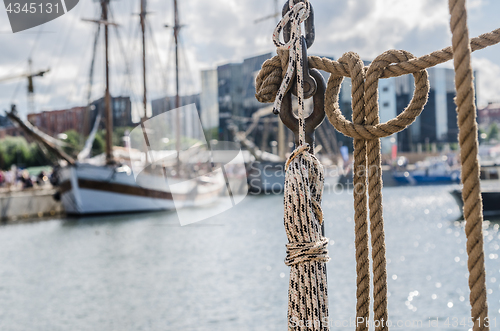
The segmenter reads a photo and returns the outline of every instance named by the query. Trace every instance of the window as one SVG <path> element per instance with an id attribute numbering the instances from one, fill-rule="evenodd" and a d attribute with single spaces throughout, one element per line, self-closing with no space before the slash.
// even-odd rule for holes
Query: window
<path id="1" fill-rule="evenodd" d="M 383 107 L 389 107 L 389 102 L 384 102 L 383 105 Z"/>
<path id="2" fill-rule="evenodd" d="M 389 91 L 389 89 L 386 85 L 385 87 L 384 85 L 383 90 L 385 92 Z"/>

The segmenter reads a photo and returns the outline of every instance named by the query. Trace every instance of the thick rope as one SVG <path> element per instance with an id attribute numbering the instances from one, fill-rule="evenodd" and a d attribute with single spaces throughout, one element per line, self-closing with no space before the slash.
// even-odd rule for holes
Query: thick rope
<path id="1" fill-rule="evenodd" d="M 473 331 L 489 330 L 487 298 L 485 275 L 484 255 L 482 225 L 483 220 L 482 205 L 479 176 L 477 127 L 476 116 L 476 110 L 474 100 L 474 90 L 470 55 L 471 49 L 468 40 L 467 14 L 464 0 L 449 0 L 449 9 L 451 16 L 452 44 L 454 57 L 455 83 L 457 94 L 455 101 L 457 105 L 459 133 L 460 154 L 462 167 L 461 173 L 463 186 L 462 195 L 464 203 L 463 210 L 466 223 L 465 230 L 467 238 L 467 246 L 471 313 L 474 324 Z"/>
<path id="2" fill-rule="evenodd" d="M 304 94 L 301 31 L 300 24 L 308 17 L 310 9 L 308 0 L 294 4 L 294 0 L 289 0 L 289 10 L 277 26 L 273 35 L 273 40 L 280 54 L 287 55 L 283 50 L 288 50 L 288 61 L 284 60 L 282 66 L 287 68 L 284 77 L 280 77 L 280 87 L 275 99 L 274 110 L 277 114 L 281 109 L 281 102 L 289 89 L 294 75 L 297 83 L 297 94 L 299 105 L 298 115 L 299 127 L 299 145 L 292 153 L 286 163 L 285 185 L 284 192 L 284 223 L 288 238 L 286 264 L 290 269 L 288 316 L 288 330 L 328 331 L 328 306 L 326 264 L 329 260 L 327 248 L 329 239 L 323 237 L 321 226 L 323 219 L 321 205 L 324 177 L 323 165 L 309 152 L 309 145 L 305 143 L 305 113 L 303 100 Z M 280 33 L 288 22 L 291 27 L 291 39 L 286 43 L 282 43 L 279 39 Z"/>
<path id="3" fill-rule="evenodd" d="M 371 123 L 361 124 L 349 121 L 343 116 L 339 106 L 339 95 L 342 78 L 340 78 L 330 75 L 326 92 L 326 100 L 325 111 L 330 121 L 336 129 L 345 135 L 358 139 L 365 139 L 370 140 L 389 136 L 404 129 L 411 124 L 422 111 L 424 106 L 427 101 L 427 96 L 430 89 L 427 72 L 425 70 L 413 74 L 415 81 L 415 91 L 412 99 L 408 107 L 395 118 L 385 123 Z M 372 99 L 376 92 L 377 84 L 378 80 L 386 67 L 385 64 L 395 62 L 406 61 L 414 56 L 405 51 L 390 50 L 377 57 L 364 71 L 371 71 L 370 96 L 372 110 L 375 105 Z M 350 77 L 352 75 L 349 70 Z"/>
<path id="4" fill-rule="evenodd" d="M 380 145 L 380 138 L 365 128 L 391 127 L 391 123 L 399 118 L 379 126 L 378 103 L 378 81 L 386 68 L 394 62 L 406 61 L 415 57 L 407 51 L 387 51 L 375 59 L 369 67 L 365 70 L 363 63 L 357 54 L 351 52 L 343 55 L 338 62 L 347 69 L 352 80 L 352 91 L 353 123 L 349 122 L 342 116 L 338 107 L 338 93 L 342 81 L 341 77 L 330 76 L 328 86 L 326 100 L 327 106 L 326 110 L 330 120 L 338 130 L 354 138 L 354 195 L 356 238 L 357 283 L 357 319 L 364 322 L 357 325 L 357 330 L 368 330 L 369 306 L 370 301 L 369 292 L 370 277 L 369 272 L 366 188 L 368 175 L 368 188 L 373 269 L 374 320 L 377 321 L 375 330 L 388 330 L 387 323 L 388 318 L 387 301 L 387 282 L 384 225 L 382 213 L 382 187 Z M 411 123 L 421 112 L 426 102 L 429 89 L 427 71 L 415 73 L 416 89 L 413 99 L 409 106 L 399 117 L 405 119 L 402 124 L 396 125 L 391 129 L 398 132 Z M 371 134 L 364 136 L 356 131 L 356 127 L 365 131 Z M 344 129 L 353 128 L 352 134 Z M 380 135 L 385 136 L 387 132 Z"/>
<path id="5" fill-rule="evenodd" d="M 354 187 L 355 233 L 355 241 L 357 281 L 357 290 L 356 321 L 368 321 L 369 317 L 370 296 L 369 243 L 367 212 L 366 183 L 366 141 L 363 139 L 354 138 L 354 177 L 353 181 Z M 365 75 L 363 68 L 363 63 L 357 54 L 350 52 L 343 55 L 338 61 L 345 63 L 353 74 L 352 85 L 352 94 L 353 122 L 359 125 L 365 125 L 365 102 L 364 97 Z M 356 329 L 359 331 L 369 330 L 366 323 L 358 323 Z M 338 87 L 343 79 L 337 80 Z"/>
<path id="6" fill-rule="evenodd" d="M 261 102 L 268 103 L 274 101 L 278 89 L 282 80 L 282 70 L 286 67 L 282 65 L 282 57 L 278 52 L 278 55 L 264 62 L 261 70 L 256 78 L 256 98 Z M 453 57 L 453 52 L 451 46 L 441 50 L 422 56 L 418 58 L 414 58 L 388 66 L 384 71 L 380 78 L 396 77 L 401 75 L 418 73 L 423 70 L 451 60 Z M 337 61 L 309 55 L 308 59 L 310 68 L 320 69 L 339 77 L 350 77 L 347 67 Z M 470 40 L 471 49 L 473 52 L 498 43 L 500 42 L 500 28 L 491 32 L 483 34 Z"/>

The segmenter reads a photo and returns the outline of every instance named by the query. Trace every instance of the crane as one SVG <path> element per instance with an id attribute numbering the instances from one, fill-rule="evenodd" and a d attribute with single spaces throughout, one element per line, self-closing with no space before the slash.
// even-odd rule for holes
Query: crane
<path id="1" fill-rule="evenodd" d="M 34 102 L 34 90 L 33 77 L 43 77 L 45 73 L 50 72 L 50 67 L 46 70 L 41 70 L 37 72 L 32 72 L 32 61 L 30 58 L 28 61 L 28 72 L 21 74 L 8 76 L 0 78 L 0 83 L 6 81 L 23 78 L 27 78 L 28 82 L 27 90 L 28 102 L 28 113 L 34 113 L 35 109 Z"/>
<path id="2" fill-rule="evenodd" d="M 268 20 L 269 19 L 275 18 L 277 22 L 279 22 L 279 18 L 281 14 L 281 13 L 279 10 L 278 0 L 274 0 L 274 2 L 275 12 L 272 14 L 254 20 L 254 23 L 257 23 Z"/>

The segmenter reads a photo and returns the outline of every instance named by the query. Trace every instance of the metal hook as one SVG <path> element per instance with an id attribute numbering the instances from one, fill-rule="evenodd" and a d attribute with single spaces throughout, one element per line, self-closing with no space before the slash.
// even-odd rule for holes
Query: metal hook
<path id="1" fill-rule="evenodd" d="M 314 104 L 313 111 L 305 120 L 305 127 L 306 143 L 308 143 L 310 147 L 310 152 L 314 153 L 314 134 L 315 130 L 323 121 L 325 117 L 324 102 L 326 87 L 326 83 L 320 72 L 316 69 L 310 69 L 309 73 L 314 79 L 317 85 L 315 93 L 313 96 L 313 102 Z M 292 106 L 291 92 L 289 91 L 284 97 L 282 102 L 281 109 L 279 113 L 280 118 L 285 125 L 294 133 L 296 147 L 299 145 L 299 122 L 293 113 Z"/>
<path id="2" fill-rule="evenodd" d="M 305 38 L 301 35 L 302 51 L 303 73 L 302 79 L 304 83 L 303 86 L 303 95 L 304 99 L 308 99 L 316 93 L 317 85 L 316 80 L 311 76 L 308 64 L 307 48 L 305 47 L 306 43 Z M 292 84 L 291 90 L 293 94 L 297 96 L 297 83 L 295 78 Z"/>

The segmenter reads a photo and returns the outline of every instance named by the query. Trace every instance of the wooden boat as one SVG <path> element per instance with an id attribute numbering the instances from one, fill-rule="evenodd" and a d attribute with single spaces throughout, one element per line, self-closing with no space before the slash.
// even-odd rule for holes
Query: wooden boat
<path id="1" fill-rule="evenodd" d="M 211 176 L 204 176 L 190 180 L 183 180 L 173 184 L 158 174 L 141 174 L 140 178 L 136 179 L 128 166 L 115 167 L 107 166 L 96 166 L 89 164 L 79 164 L 63 168 L 60 173 L 61 183 L 59 187 L 61 201 L 67 214 L 76 215 L 103 214 L 146 211 L 165 210 L 183 207 L 204 205 L 215 201 L 219 196 L 225 186 L 224 178 L 219 174 L 215 173 Z"/>
<path id="2" fill-rule="evenodd" d="M 62 168 L 60 172 L 60 198 L 67 214 L 81 215 L 165 210 L 189 206 L 196 206 L 213 202 L 220 196 L 226 184 L 221 171 L 216 171 L 196 177 L 192 176 L 185 177 L 167 178 L 165 168 L 153 162 L 148 162 L 148 157 L 146 157 L 140 174 L 134 173 L 129 165 L 121 162 L 114 156 L 111 135 L 113 129 L 112 120 L 111 99 L 109 91 L 108 40 L 108 25 L 115 24 L 107 21 L 108 1 L 101 1 L 102 19 L 94 22 L 105 25 L 105 52 L 106 74 L 105 106 L 106 140 L 106 153 L 103 165 L 78 162 Z M 143 73 L 144 93 L 143 100 L 144 112 L 141 121 L 144 136 L 146 136 L 144 125 L 151 120 L 146 117 L 147 100 L 146 95 L 146 77 L 144 28 L 146 16 L 145 2 L 141 0 L 141 12 L 140 17 L 143 36 Z M 174 35 L 177 37 L 179 27 L 177 9 L 175 4 L 175 20 Z M 176 108 L 179 108 L 179 86 L 177 86 Z M 179 142 L 181 137 L 178 125 L 177 136 Z M 178 145 L 174 154 L 181 155 Z M 177 169 L 179 169 L 179 157 L 177 157 Z"/>

